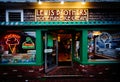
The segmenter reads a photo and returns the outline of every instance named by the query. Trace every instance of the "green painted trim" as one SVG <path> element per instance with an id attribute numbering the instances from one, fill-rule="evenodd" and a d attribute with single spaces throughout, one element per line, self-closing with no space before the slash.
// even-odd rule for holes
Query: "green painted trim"
<path id="1" fill-rule="evenodd" d="M 41 30 L 38 30 L 37 28 L 36 33 L 37 36 L 36 41 L 36 52 L 37 50 L 36 55 L 37 53 L 36 58 L 36 63 L 37 65 L 41 65 L 43 61 L 43 54 L 42 50 L 43 52 L 42 39 L 42 35 Z"/>
<path id="2" fill-rule="evenodd" d="M 90 60 L 82 62 L 79 60 L 81 59 L 75 58 L 74 57 L 73 62 L 79 63 L 77 64 L 90 65 L 97 65 L 102 64 L 100 65 L 104 65 L 108 64 L 106 65 L 111 64 L 119 64 L 120 62 L 119 60 L 119 62 L 117 61 L 88 61 Z"/>
<path id="3" fill-rule="evenodd" d="M 3 26 L 19 26 L 17 25 L 22 26 L 40 26 L 53 25 L 120 25 L 120 21 L 40 21 L 36 22 L 34 21 L 32 22 L 0 22 L 0 25 Z"/>
<path id="4" fill-rule="evenodd" d="M 119 64 L 120 62 L 116 61 L 90 61 L 86 62 L 81 63 L 85 65 L 94 64 L 95 65 L 100 64 L 104 65 L 105 64 Z"/>
<path id="5" fill-rule="evenodd" d="M 76 63 L 81 64 L 81 62 L 79 58 L 73 58 L 73 62 L 78 62 Z"/>
<path id="6" fill-rule="evenodd" d="M 38 64 L 34 63 L 18 63 L 6 64 L 0 64 L 0 66 L 41 66 L 45 63 L 43 62 L 42 62 Z"/>
<path id="7" fill-rule="evenodd" d="M 88 46 L 87 41 L 88 31 L 84 29 L 82 32 L 81 37 L 82 41 L 81 39 L 81 50 L 80 54 L 81 52 L 80 59 L 81 63 L 86 62 L 88 61 L 88 57 L 87 52 L 88 52 L 87 49 L 88 51 L 87 46 Z"/>

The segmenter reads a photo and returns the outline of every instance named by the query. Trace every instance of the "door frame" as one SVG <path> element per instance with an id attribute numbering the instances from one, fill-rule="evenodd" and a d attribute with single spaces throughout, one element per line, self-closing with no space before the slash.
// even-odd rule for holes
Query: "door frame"
<path id="1" fill-rule="evenodd" d="M 52 70 L 58 66 L 58 42 L 56 38 L 55 42 L 56 48 L 55 46 L 56 53 L 55 51 L 56 56 L 55 54 L 56 58 L 56 64 L 53 66 L 49 68 L 48 69 L 47 62 L 48 62 L 47 59 L 48 53 L 43 52 L 45 53 L 45 58 L 44 56 L 45 60 L 45 73 L 46 73 Z M 48 42 L 47 40 L 48 38 L 48 32 L 45 32 L 45 44 L 44 42 L 45 49 L 43 50 L 47 49 L 47 48 L 48 44 L 47 46 Z"/>
<path id="2" fill-rule="evenodd" d="M 74 33 L 57 33 L 60 34 L 71 34 L 72 38 L 70 39 L 72 39 L 71 43 L 71 47 L 70 52 L 71 52 L 70 57 L 71 55 L 71 62 L 70 60 L 71 64 L 70 66 L 73 66 L 73 62 L 74 50 Z M 58 51 L 58 57 L 59 55 L 59 49 Z M 58 62 L 59 62 L 59 61 L 58 60 Z M 59 64 L 58 63 L 58 65 L 59 65 Z"/>
<path id="3" fill-rule="evenodd" d="M 47 68 L 47 61 L 46 63 L 47 59 L 47 53 L 45 53 L 45 58 L 44 56 L 45 60 L 45 73 L 47 73 L 52 70 L 58 66 L 58 52 L 59 54 L 58 47 L 58 38 L 56 41 L 56 65 L 48 69 Z M 74 42 L 75 38 L 75 33 L 60 33 L 63 34 L 71 34 L 72 36 L 71 49 L 71 65 L 69 66 L 73 66 L 74 56 L 74 46 L 75 40 Z M 48 33 L 47 35 L 48 31 L 47 31 L 43 34 L 45 34 L 45 45 L 44 43 L 45 49 L 47 49 L 47 37 Z M 64 31 L 70 31 L 68 30 L 64 29 L 66 30 Z M 59 33 L 56 34 L 58 35 Z M 53 29 L 52 31 L 54 31 Z M 58 37 L 58 36 L 57 36 L 57 37 Z"/>

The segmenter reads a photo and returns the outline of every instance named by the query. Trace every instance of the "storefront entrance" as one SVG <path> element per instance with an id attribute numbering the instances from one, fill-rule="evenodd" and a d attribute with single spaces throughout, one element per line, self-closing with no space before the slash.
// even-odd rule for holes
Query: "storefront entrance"
<path id="1" fill-rule="evenodd" d="M 59 66 L 72 66 L 73 60 L 72 61 L 74 54 L 75 56 L 76 51 L 75 53 L 76 47 L 76 41 L 74 40 L 76 40 L 75 36 L 76 38 L 76 33 L 74 32 L 63 30 L 57 30 L 53 31 L 49 30 L 51 31 L 47 31 L 43 33 L 44 50 L 45 66 L 45 71 L 46 73 L 55 68 Z M 78 35 L 77 37 L 79 37 Z"/>
<path id="2" fill-rule="evenodd" d="M 58 34 L 58 52 L 59 50 L 58 57 L 58 66 L 71 66 L 72 64 L 72 34 L 63 33 L 65 34 L 61 33 L 63 34 Z"/>

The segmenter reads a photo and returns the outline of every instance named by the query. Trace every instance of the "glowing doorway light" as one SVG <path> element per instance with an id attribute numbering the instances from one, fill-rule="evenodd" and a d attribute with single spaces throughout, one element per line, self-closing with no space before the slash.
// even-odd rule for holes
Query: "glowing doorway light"
<path id="1" fill-rule="evenodd" d="M 61 4 L 64 4 L 64 1 L 61 1 Z"/>
<path id="2" fill-rule="evenodd" d="M 42 1 L 39 0 L 38 3 L 38 4 L 42 4 Z"/>

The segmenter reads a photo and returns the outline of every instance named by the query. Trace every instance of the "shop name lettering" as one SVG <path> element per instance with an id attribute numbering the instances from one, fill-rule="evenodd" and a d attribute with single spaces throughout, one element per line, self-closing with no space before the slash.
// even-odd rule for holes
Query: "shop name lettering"
<path id="1" fill-rule="evenodd" d="M 88 21 L 88 10 L 86 9 L 60 9 L 56 10 L 36 10 L 36 21 Z"/>

